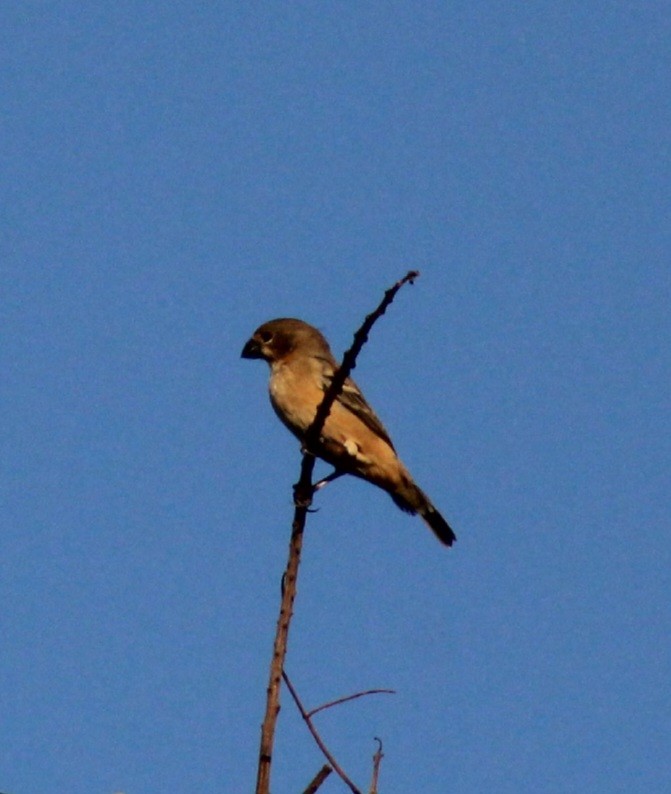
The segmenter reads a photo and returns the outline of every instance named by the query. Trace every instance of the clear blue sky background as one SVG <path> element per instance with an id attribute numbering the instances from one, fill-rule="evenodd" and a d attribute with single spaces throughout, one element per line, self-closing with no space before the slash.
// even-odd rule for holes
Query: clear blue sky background
<path id="1" fill-rule="evenodd" d="M 377 326 L 355 374 L 411 470 L 454 526 L 460 539 L 452 551 L 440 547 L 421 521 L 398 512 L 386 495 L 356 480 L 340 481 L 320 494 L 309 527 L 287 668 L 309 706 L 368 687 L 392 687 L 397 695 L 363 699 L 317 718 L 332 751 L 361 786 L 368 786 L 375 735 L 383 739 L 382 793 L 671 792 L 670 288 L 671 14 L 665 2 L 132 3 L 6 3 L 0 13 L 2 213 L 1 231 L 0 790 L 9 794 L 80 793 L 251 792 L 299 456 L 296 442 L 277 421 L 267 402 L 265 364 L 239 360 L 240 348 L 256 326 L 273 316 L 298 316 L 320 326 L 340 356 L 363 317 L 409 267 L 423 271 Z M 323 761 L 286 697 L 276 747 L 274 794 L 300 792 Z M 321 790 L 344 791 L 333 778 Z"/>

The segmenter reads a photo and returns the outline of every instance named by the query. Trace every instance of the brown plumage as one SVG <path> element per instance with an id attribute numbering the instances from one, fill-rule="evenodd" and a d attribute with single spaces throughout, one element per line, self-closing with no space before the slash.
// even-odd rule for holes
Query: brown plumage
<path id="1" fill-rule="evenodd" d="M 335 467 L 338 472 L 348 473 L 368 481 L 385 490 L 402 510 L 412 514 L 419 514 L 442 542 L 449 546 L 457 539 L 453 531 L 422 490 L 418 487 L 397 455 L 389 435 L 353 380 L 347 379 L 325 422 L 316 454 Z M 269 364 L 271 372 L 269 387 L 271 404 L 279 417 L 301 443 L 338 365 L 324 336 L 315 328 L 300 320 L 282 317 L 268 322 L 258 328 L 242 349 L 242 357 L 264 359 Z"/>

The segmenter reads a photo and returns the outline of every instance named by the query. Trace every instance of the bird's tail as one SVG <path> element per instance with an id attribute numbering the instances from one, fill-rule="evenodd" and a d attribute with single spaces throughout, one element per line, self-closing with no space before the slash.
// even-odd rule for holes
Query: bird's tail
<path id="1" fill-rule="evenodd" d="M 419 514 L 425 522 L 432 530 L 440 541 L 448 547 L 454 543 L 456 536 L 452 529 L 435 507 L 424 492 L 408 477 L 407 481 L 390 493 L 393 500 L 402 510 L 412 514 Z"/>

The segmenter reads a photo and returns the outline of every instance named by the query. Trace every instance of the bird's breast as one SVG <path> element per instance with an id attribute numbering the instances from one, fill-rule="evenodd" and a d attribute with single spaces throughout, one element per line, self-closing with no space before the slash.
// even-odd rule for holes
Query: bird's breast
<path id="1" fill-rule="evenodd" d="M 271 370 L 269 389 L 271 403 L 278 416 L 292 432 L 301 438 L 314 419 L 317 407 L 323 397 L 323 392 L 308 372 L 303 372 L 299 368 L 281 364 L 274 364 Z"/>

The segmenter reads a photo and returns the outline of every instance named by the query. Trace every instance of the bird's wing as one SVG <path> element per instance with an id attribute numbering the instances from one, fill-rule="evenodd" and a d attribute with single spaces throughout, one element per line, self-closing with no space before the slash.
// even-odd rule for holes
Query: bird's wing
<path id="1" fill-rule="evenodd" d="M 353 414 L 371 430 L 382 439 L 395 451 L 393 444 L 384 426 L 368 404 L 357 385 L 351 378 L 348 377 L 336 399 L 341 405 Z M 330 363 L 324 359 L 322 373 L 322 387 L 325 392 L 333 381 L 334 369 Z"/>

